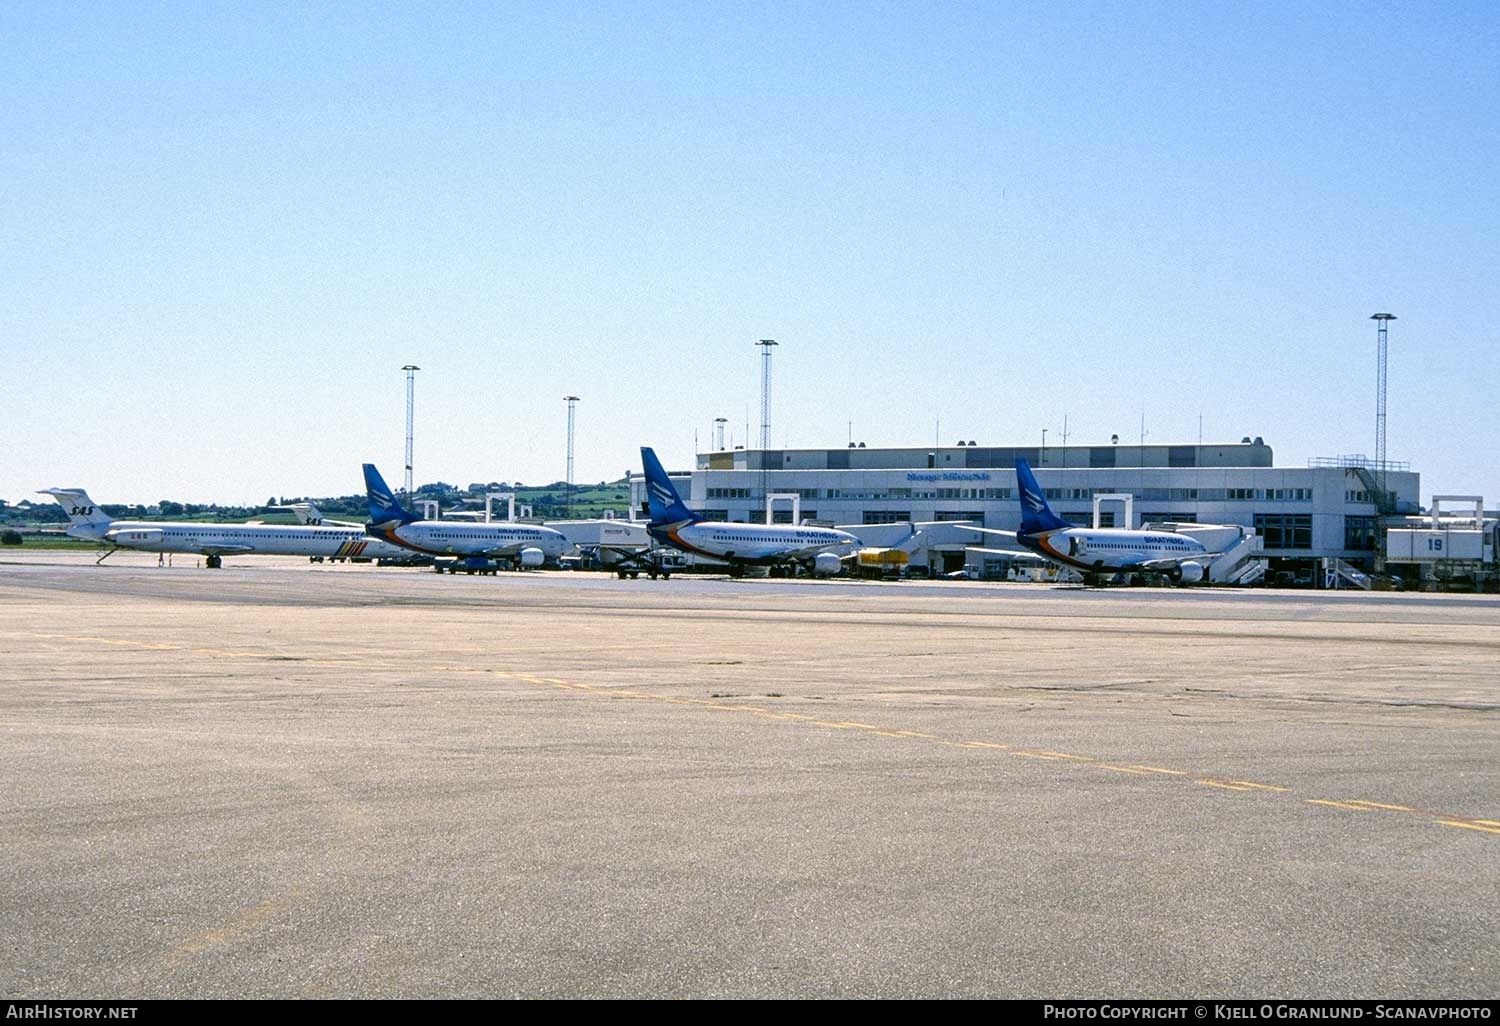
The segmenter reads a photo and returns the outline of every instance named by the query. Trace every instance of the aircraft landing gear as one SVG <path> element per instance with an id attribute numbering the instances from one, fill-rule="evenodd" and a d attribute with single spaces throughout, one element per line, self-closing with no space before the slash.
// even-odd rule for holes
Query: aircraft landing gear
<path id="1" fill-rule="evenodd" d="M 211 554 L 205 557 L 205 567 L 209 569 L 220 569 L 222 565 L 222 560 L 220 556 Z"/>

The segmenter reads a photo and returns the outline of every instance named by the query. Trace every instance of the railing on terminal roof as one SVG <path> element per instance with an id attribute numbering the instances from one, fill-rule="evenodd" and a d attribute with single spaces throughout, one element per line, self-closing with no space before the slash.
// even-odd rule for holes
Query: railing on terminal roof
<path id="1" fill-rule="evenodd" d="M 1383 470 L 1387 472 L 1410 472 L 1411 466 L 1409 462 L 1387 460 L 1382 462 L 1371 459 L 1362 454 L 1351 454 L 1332 457 L 1315 457 L 1308 460 L 1308 468 L 1321 467 L 1360 468 L 1368 470 Z"/>

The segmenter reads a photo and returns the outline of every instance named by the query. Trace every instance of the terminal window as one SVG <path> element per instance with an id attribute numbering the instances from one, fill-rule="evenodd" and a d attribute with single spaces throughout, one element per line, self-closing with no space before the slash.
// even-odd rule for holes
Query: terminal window
<path id="1" fill-rule="evenodd" d="M 1372 516 L 1345 516 L 1345 550 L 1374 551 L 1377 547 L 1377 518 Z"/>
<path id="2" fill-rule="evenodd" d="M 1304 514 L 1256 514 L 1254 518 L 1255 530 L 1264 538 L 1264 546 L 1269 549 L 1312 549 L 1312 516 Z"/>

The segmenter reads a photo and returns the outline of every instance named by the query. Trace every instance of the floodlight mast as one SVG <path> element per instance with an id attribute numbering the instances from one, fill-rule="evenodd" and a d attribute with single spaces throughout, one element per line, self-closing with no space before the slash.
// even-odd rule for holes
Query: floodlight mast
<path id="1" fill-rule="evenodd" d="M 401 368 L 406 374 L 406 426 L 404 471 L 405 494 L 409 498 L 413 490 L 414 408 L 414 375 L 420 368 L 415 365 L 406 365 Z"/>
<path id="2" fill-rule="evenodd" d="M 762 348 L 761 417 L 760 442 L 761 476 L 761 496 L 768 494 L 768 479 L 767 450 L 771 447 L 771 376 L 773 347 L 779 345 L 774 339 L 761 339 L 755 344 Z M 768 511 L 766 523 L 770 523 L 770 515 Z"/>
<path id="3" fill-rule="evenodd" d="M 1377 389 L 1375 470 L 1381 495 L 1377 497 L 1379 504 L 1377 508 L 1385 508 L 1387 486 L 1386 481 L 1387 452 L 1386 447 L 1387 407 L 1387 324 L 1398 317 L 1389 313 L 1377 313 L 1370 317 L 1378 322 L 1377 357 Z"/>
<path id="4" fill-rule="evenodd" d="M 571 518 L 571 508 L 574 478 L 575 407 L 580 398 L 574 394 L 563 397 L 567 403 L 567 444 L 566 467 L 566 515 Z"/>

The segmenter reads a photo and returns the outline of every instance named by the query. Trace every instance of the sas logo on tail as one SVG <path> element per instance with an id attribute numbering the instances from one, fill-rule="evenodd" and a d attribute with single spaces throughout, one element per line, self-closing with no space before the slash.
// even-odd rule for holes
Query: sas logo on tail
<path id="1" fill-rule="evenodd" d="M 75 516 L 91 516 L 95 510 L 95 506 L 73 506 L 70 511 L 70 515 Z"/>

